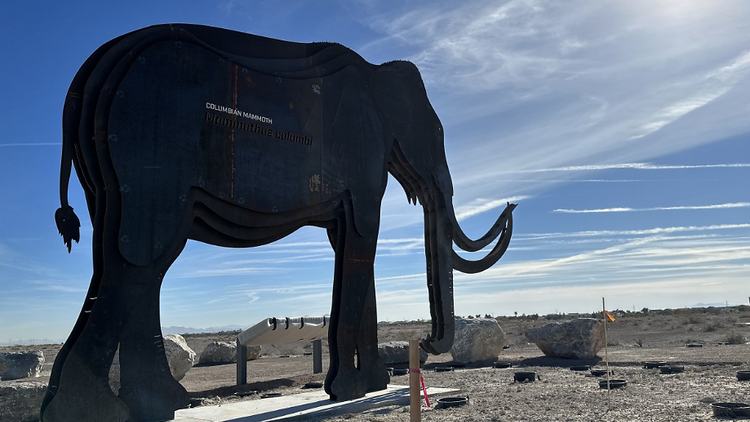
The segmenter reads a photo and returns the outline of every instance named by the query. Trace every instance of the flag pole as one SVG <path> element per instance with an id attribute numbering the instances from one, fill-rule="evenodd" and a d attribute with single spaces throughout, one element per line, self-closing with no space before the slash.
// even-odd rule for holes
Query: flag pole
<path id="1" fill-rule="evenodd" d="M 605 300 L 603 296 L 602 300 L 603 314 L 604 327 L 605 347 L 605 358 L 606 370 L 607 392 L 607 397 L 608 411 L 611 410 L 610 391 L 610 369 L 608 359 L 608 350 L 607 327 L 607 321 L 608 317 L 606 313 Z"/>

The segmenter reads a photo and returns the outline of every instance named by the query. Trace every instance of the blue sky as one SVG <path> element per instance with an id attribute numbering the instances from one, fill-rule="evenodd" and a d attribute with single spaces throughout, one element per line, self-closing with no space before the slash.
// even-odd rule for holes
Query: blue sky
<path id="1" fill-rule="evenodd" d="M 595 311 L 605 296 L 609 308 L 632 309 L 747 303 L 750 287 L 750 5 L 744 0 L 713 2 L 685 0 L 453 1 L 219 1 L 176 0 L 112 2 L 4 1 L 0 7 L 0 37 L 5 40 L 0 65 L 0 252 L 0 343 L 26 339 L 64 340 L 74 323 L 91 276 L 91 228 L 78 180 L 71 182 L 71 204 L 82 218 L 82 239 L 68 255 L 54 226 L 53 213 L 57 207 L 62 105 L 67 88 L 79 66 L 101 44 L 125 32 L 156 23 L 181 22 L 205 24 L 299 42 L 336 41 L 351 48 L 373 63 L 406 58 L 420 67 L 432 103 L 445 128 L 447 156 L 455 187 L 454 203 L 464 230 L 474 237 L 483 234 L 508 200 L 518 202 L 511 248 L 495 267 L 478 275 L 454 274 L 457 315 Z M 167 275 L 162 290 L 162 325 L 201 327 L 253 324 L 268 316 L 322 315 L 329 312 L 334 257 L 322 230 L 308 227 L 275 244 L 253 249 L 224 249 L 191 242 Z M 399 185 L 391 178 L 384 204 L 375 276 L 380 320 L 429 318 L 420 208 L 409 205 Z"/>

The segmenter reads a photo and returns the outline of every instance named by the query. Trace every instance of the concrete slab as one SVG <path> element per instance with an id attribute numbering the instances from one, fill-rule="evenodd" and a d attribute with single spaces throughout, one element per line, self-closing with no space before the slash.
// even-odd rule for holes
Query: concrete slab
<path id="1" fill-rule="evenodd" d="M 174 421 L 187 422 L 250 422 L 299 420 L 306 417 L 318 417 L 361 412 L 366 410 L 389 405 L 409 405 L 409 386 L 395 385 L 389 385 L 386 390 L 370 393 L 359 399 L 343 402 L 336 402 L 330 401 L 327 394 L 322 390 L 291 395 L 230 403 L 217 406 L 202 406 L 196 408 L 177 410 Z M 431 398 L 458 393 L 457 389 L 429 387 L 427 393 L 433 406 L 436 401 Z"/>

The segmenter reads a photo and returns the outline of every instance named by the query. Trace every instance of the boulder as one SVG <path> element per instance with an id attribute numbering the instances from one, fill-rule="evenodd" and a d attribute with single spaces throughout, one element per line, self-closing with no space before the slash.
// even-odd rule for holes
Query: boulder
<path id="1" fill-rule="evenodd" d="M 261 346 L 246 346 L 247 359 L 248 361 L 253 360 L 255 360 L 259 358 L 261 354 L 261 350 L 262 350 Z"/>
<path id="2" fill-rule="evenodd" d="M 33 351 L 31 352 L 22 352 L 0 353 L 0 380 L 13 380 L 22 378 L 37 377 L 41 375 L 42 368 L 45 361 L 42 351 Z"/>
<path id="3" fill-rule="evenodd" d="M 236 344 L 227 342 L 215 341 L 209 343 L 201 354 L 199 360 L 199 364 L 223 364 L 236 362 Z"/>
<path id="4" fill-rule="evenodd" d="M 166 355 L 172 376 L 178 381 L 184 378 L 185 374 L 190 370 L 196 361 L 196 354 L 187 344 L 184 338 L 178 334 L 169 334 L 164 337 L 164 346 Z"/>
<path id="5" fill-rule="evenodd" d="M 487 318 L 478 318 L 474 319 L 455 319 L 455 337 L 453 346 L 450 351 L 454 361 L 465 363 L 477 363 L 481 364 L 490 363 L 496 361 L 503 348 L 505 341 L 504 336 L 504 332 L 495 319 Z"/>
<path id="6" fill-rule="evenodd" d="M 587 359 L 594 358 L 605 345 L 604 326 L 602 321 L 591 318 L 581 318 L 563 322 L 553 322 L 540 327 L 528 329 L 525 334 L 528 339 L 537 345 L 546 356 L 573 359 Z"/>
<path id="7" fill-rule="evenodd" d="M 409 363 L 409 342 L 405 341 L 391 341 L 391 342 L 378 343 L 378 352 L 380 357 L 385 364 L 390 364 Z M 420 348 L 420 363 L 425 363 L 428 357 L 427 352 Z"/>
<path id="8" fill-rule="evenodd" d="M 6 421 L 10 422 L 15 421 L 38 421 L 40 416 L 40 409 L 46 393 L 46 384 L 35 381 L 2 381 L 0 384 L 0 421 Z"/>

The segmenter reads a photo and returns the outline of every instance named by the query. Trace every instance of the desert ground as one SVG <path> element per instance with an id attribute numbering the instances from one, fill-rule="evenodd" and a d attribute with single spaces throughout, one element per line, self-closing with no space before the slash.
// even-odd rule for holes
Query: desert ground
<path id="1" fill-rule="evenodd" d="M 429 409 L 423 401 L 422 420 L 429 421 L 704 421 L 713 419 L 712 402 L 750 402 L 750 382 L 737 380 L 736 371 L 750 369 L 750 306 L 715 308 L 675 309 L 615 313 L 616 322 L 608 324 L 608 345 L 606 352 L 613 379 L 627 380 L 627 386 L 608 391 L 599 387 L 600 378 L 594 377 L 587 371 L 572 371 L 570 366 L 589 365 L 593 368 L 605 368 L 605 350 L 600 351 L 598 358 L 585 361 L 545 357 L 534 344 L 529 344 L 524 335 L 525 329 L 572 318 L 578 315 L 517 316 L 496 318 L 506 334 L 507 347 L 497 359 L 513 364 L 511 368 L 499 369 L 489 366 L 464 365 L 447 372 L 438 372 L 434 369 L 452 364 L 450 353 L 429 358 L 422 368 L 425 385 L 460 389 L 456 396 L 469 397 L 468 405 L 447 409 L 435 409 L 435 397 Z M 248 362 L 248 385 L 235 386 L 235 365 L 195 365 L 181 382 L 191 395 L 194 406 L 226 403 L 237 400 L 257 400 L 265 393 L 295 394 L 304 391 L 303 386 L 311 381 L 323 382 L 327 368 L 327 351 L 324 344 L 324 373 L 312 374 L 311 344 L 287 344 L 264 347 L 260 359 Z M 379 341 L 419 339 L 429 330 L 429 321 L 383 323 L 379 325 Z M 326 421 L 408 421 L 408 406 L 387 406 L 361 413 L 311 420 Z M 233 341 L 236 333 L 185 335 L 188 345 L 199 355 L 209 342 L 215 340 Z M 48 362 L 43 377 L 35 379 L 44 382 L 60 345 L 0 347 L 0 352 L 24 350 L 43 350 Z M 663 374 L 657 369 L 643 369 L 645 361 L 665 361 L 671 364 L 684 366 L 684 373 Z M 514 373 L 519 370 L 536 372 L 539 379 L 534 382 L 518 383 L 513 381 Z M 393 376 L 390 383 L 408 385 L 408 376 Z"/>

